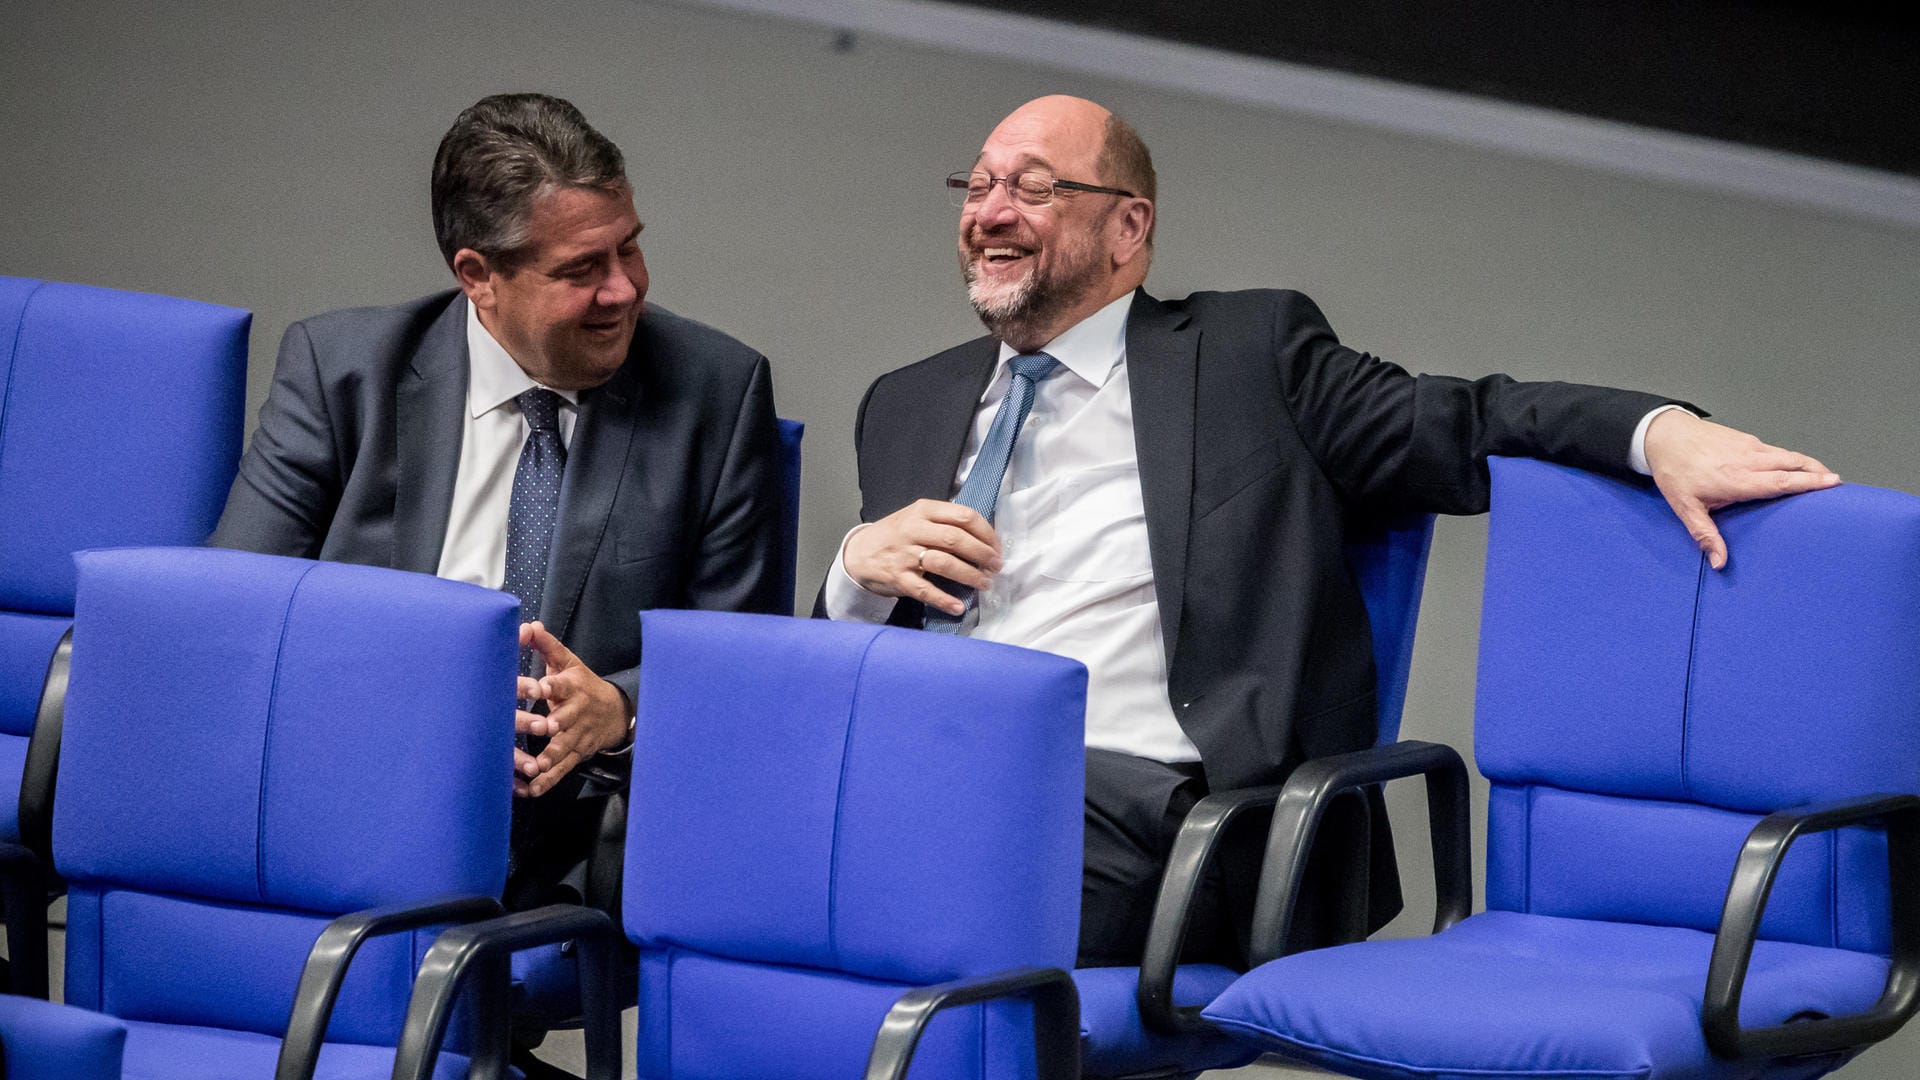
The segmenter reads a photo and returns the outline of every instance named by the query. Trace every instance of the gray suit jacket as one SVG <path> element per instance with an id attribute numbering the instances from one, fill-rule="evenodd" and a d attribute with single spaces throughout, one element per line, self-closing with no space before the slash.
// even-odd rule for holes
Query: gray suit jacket
<path id="1" fill-rule="evenodd" d="M 635 698 L 640 647 L 636 612 L 652 607 L 790 612 L 775 559 L 778 514 L 777 442 L 768 363 L 763 356 L 718 331 L 651 305 L 639 323 L 627 362 L 609 382 L 584 394 L 568 457 L 541 618 L 588 666 Z M 435 573 L 450 512 L 468 380 L 465 299 L 454 290 L 397 306 L 336 311 L 293 324 L 283 338 L 272 387 L 211 543 L 218 546 Z"/>

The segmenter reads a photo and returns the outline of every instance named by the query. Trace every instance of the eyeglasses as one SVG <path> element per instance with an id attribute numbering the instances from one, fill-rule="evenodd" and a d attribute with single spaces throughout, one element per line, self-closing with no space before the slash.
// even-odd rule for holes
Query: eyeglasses
<path id="1" fill-rule="evenodd" d="M 950 174 L 944 183 L 951 190 L 953 205 L 960 207 L 976 205 L 985 201 L 995 184 L 1004 184 L 1011 198 L 1021 206 L 1038 207 L 1049 205 L 1062 190 L 1114 195 L 1129 198 L 1136 196 L 1129 191 L 1056 178 L 1043 171 L 1024 171 L 1001 177 L 975 171 L 964 171 Z"/>

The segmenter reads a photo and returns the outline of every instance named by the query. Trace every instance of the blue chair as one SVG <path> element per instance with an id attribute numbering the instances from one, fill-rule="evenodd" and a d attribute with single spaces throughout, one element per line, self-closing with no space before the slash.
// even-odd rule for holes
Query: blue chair
<path id="1" fill-rule="evenodd" d="M 496 914 L 506 871 L 517 608 L 505 593 L 398 571 L 206 549 L 128 549 L 82 553 L 54 835 L 58 867 L 69 883 L 66 1001 L 117 1017 L 126 1025 L 126 1074 L 143 1078 L 227 1075 L 372 1079 L 388 1074 L 416 964 L 437 925 Z M 465 1060 L 447 1054 L 438 1075 L 464 1075 Z"/>
<path id="2" fill-rule="evenodd" d="M 1162 885 L 1142 967 L 1079 969 L 1073 973 L 1080 995 L 1084 1071 L 1090 1076 L 1119 1078 L 1184 1076 L 1246 1064 L 1259 1052 L 1200 1018 L 1200 1009 L 1235 980 L 1240 972 L 1217 964 L 1178 964 L 1189 908 L 1219 844 L 1236 822 L 1272 807 L 1281 792 L 1278 785 L 1209 794 L 1191 810 L 1177 838 Z M 1377 679 L 1377 743 L 1383 746 L 1396 742 L 1405 699 L 1434 518 L 1429 514 L 1391 521 L 1355 523 L 1346 546 L 1347 561 L 1368 611 Z M 1357 845 L 1349 875 L 1367 874 L 1365 845 Z M 1354 927 L 1352 938 L 1365 937 L 1365 927 Z"/>
<path id="3" fill-rule="evenodd" d="M 1531 461 L 1494 462 L 1494 503 L 1482 620 L 1475 750 L 1490 789 L 1486 912 L 1472 916 L 1463 797 L 1436 808 L 1438 923 L 1434 937 L 1346 945 L 1276 958 L 1237 981 L 1204 1015 L 1286 1056 L 1358 1077 L 1579 1077 L 1583 1080 L 1804 1080 L 1829 1072 L 1912 1016 L 1920 986 L 1920 596 L 1920 498 L 1857 484 L 1721 513 L 1732 562 L 1714 573 L 1653 490 Z M 1303 844 L 1324 801 L 1344 785 L 1424 772 L 1464 790 L 1465 768 L 1446 748 L 1407 744 L 1308 764 L 1291 776 L 1277 812 L 1260 903 L 1276 915 L 1256 949 L 1282 941 Z"/>
<path id="4" fill-rule="evenodd" d="M 57 756 L 59 691 L 64 685 L 65 650 L 58 648 L 70 625 L 74 596 L 73 550 L 104 545 L 199 545 L 212 530 L 235 472 L 241 441 L 249 312 L 194 301 L 0 276 L 0 487 L 0 792 L 0 878 L 14 991 L 43 998 L 47 995 L 46 907 L 49 891 L 49 805 Z M 50 728 L 30 753 L 29 742 L 44 715 Z"/>
<path id="5" fill-rule="evenodd" d="M 1071 965 L 1079 927 L 1085 668 L 1050 654 L 887 627 L 735 614 L 648 611 L 623 910 L 627 934 L 640 946 L 638 1075 L 654 1080 L 823 1080 L 858 1075 L 871 1058 L 879 1074 L 924 1077 L 1062 1077 L 1078 1074 Z M 424 961 L 394 1077 L 423 1077 L 469 964 L 522 944 L 545 915 L 530 912 L 448 931 Z M 618 1033 L 609 994 L 589 994 L 588 1071 L 594 1079 L 618 1074 Z M 597 986 L 605 961 L 583 981 Z"/>
<path id="6" fill-rule="evenodd" d="M 81 1009 L 17 995 L 0 995 L 0 1080 L 121 1080 L 126 1026 L 115 1019 Z"/>

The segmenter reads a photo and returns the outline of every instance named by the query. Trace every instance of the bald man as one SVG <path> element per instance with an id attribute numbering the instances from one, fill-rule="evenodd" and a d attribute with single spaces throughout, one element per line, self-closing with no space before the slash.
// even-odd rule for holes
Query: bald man
<path id="1" fill-rule="evenodd" d="M 1649 474 L 1716 568 L 1728 555 L 1708 511 L 1733 502 L 1837 484 L 1821 463 L 1705 420 L 1661 397 L 1588 386 L 1417 375 L 1342 345 L 1313 301 L 1294 291 L 1209 292 L 1163 302 L 1142 289 L 1153 252 L 1156 182 L 1149 152 L 1132 127 L 1095 103 L 1058 95 L 1027 103 L 995 127 L 969 171 L 954 174 L 961 274 L 988 335 L 879 378 L 861 403 L 856 434 L 864 523 L 848 534 L 821 594 L 829 616 L 926 627 L 1060 653 L 1088 664 L 1086 851 L 1080 965 L 1137 964 L 1164 861 L 1185 811 L 1207 791 L 1280 782 L 1302 759 L 1369 746 L 1376 724 L 1368 619 L 1341 552 L 1349 524 L 1386 513 L 1484 513 L 1489 501 L 1488 454 L 1531 456 L 1626 478 Z M 1382 819 L 1374 822 L 1371 888 L 1333 873 L 1340 860 L 1317 852 L 1295 943 L 1325 944 L 1359 916 L 1376 928 L 1400 906 L 1390 842 Z M 1257 843 L 1224 859 L 1228 886 L 1189 936 L 1189 957 L 1239 965 L 1249 914 L 1234 881 L 1250 878 Z M 1353 834 L 1333 823 L 1326 845 Z"/>

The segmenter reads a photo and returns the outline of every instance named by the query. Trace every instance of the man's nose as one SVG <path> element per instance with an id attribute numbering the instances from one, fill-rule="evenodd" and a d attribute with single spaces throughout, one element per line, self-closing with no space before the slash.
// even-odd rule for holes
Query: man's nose
<path id="1" fill-rule="evenodd" d="M 1018 219 L 1019 213 L 1011 192 L 1011 183 L 1003 181 L 992 183 L 985 197 L 974 212 L 976 222 L 987 229 L 1010 223 Z"/>
<path id="2" fill-rule="evenodd" d="M 638 297 L 638 289 L 622 267 L 616 265 L 606 278 L 596 296 L 596 302 L 602 307 L 622 307 L 630 304 Z"/>

